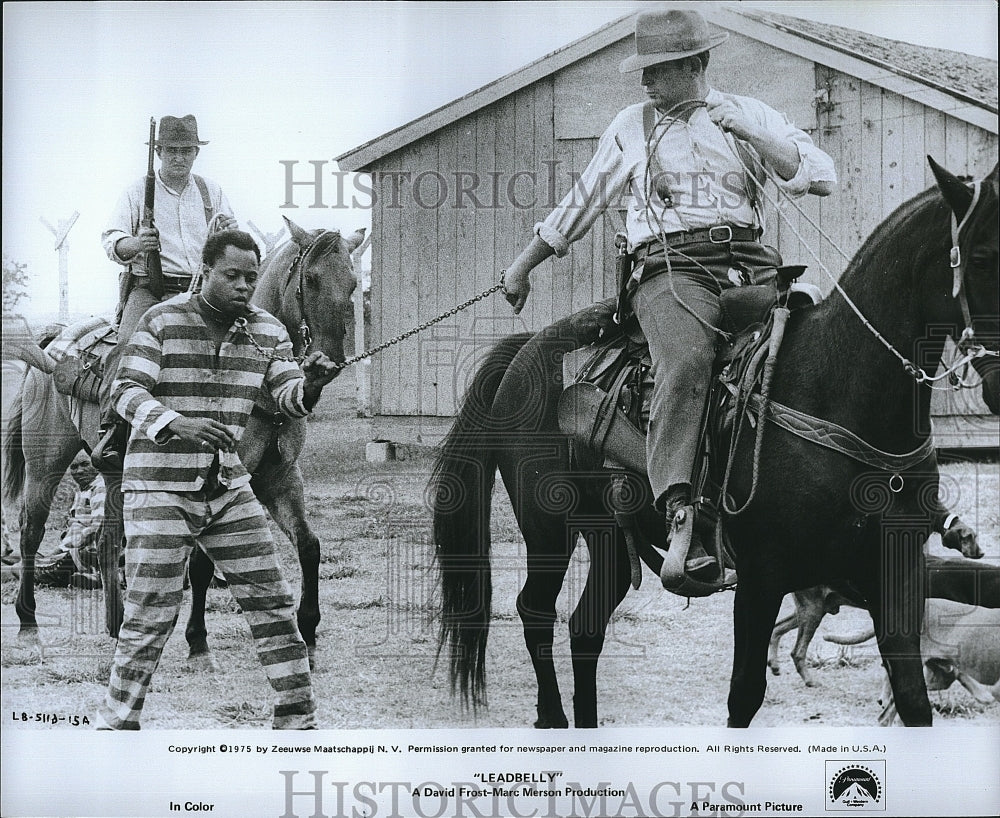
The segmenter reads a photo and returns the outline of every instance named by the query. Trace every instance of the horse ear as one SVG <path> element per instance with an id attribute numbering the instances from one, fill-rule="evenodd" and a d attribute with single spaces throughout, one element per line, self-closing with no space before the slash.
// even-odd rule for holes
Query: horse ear
<path id="1" fill-rule="evenodd" d="M 953 212 L 960 218 L 964 215 L 972 200 L 972 192 L 969 187 L 954 175 L 936 163 L 929 155 L 927 158 L 940 190 Z"/>
<path id="2" fill-rule="evenodd" d="M 353 253 L 363 242 L 366 234 L 367 228 L 360 228 L 345 239 L 349 253 Z"/>
<path id="3" fill-rule="evenodd" d="M 282 215 L 288 229 L 293 242 L 303 247 L 309 243 L 310 239 L 309 233 L 293 222 L 286 216 Z"/>

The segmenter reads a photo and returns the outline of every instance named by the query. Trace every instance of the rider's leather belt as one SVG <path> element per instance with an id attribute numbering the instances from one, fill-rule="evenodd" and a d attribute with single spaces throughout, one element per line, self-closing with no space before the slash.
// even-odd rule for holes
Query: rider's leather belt
<path id="1" fill-rule="evenodd" d="M 174 294 L 185 292 L 189 289 L 192 278 L 190 275 L 179 275 L 167 273 L 163 273 L 162 277 L 163 281 L 163 289 L 165 293 Z M 148 275 L 136 275 L 136 286 L 148 287 Z"/>
<path id="2" fill-rule="evenodd" d="M 640 263 L 648 257 L 663 254 L 665 247 L 679 247 L 685 245 L 701 243 L 723 244 L 731 242 L 752 242 L 758 239 L 760 231 L 755 227 L 736 227 L 724 224 L 696 230 L 675 232 L 638 246 L 633 252 L 636 264 Z"/>

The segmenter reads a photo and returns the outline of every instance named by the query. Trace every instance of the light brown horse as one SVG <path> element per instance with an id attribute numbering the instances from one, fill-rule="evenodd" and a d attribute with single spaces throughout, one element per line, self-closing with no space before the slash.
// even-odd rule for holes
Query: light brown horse
<path id="1" fill-rule="evenodd" d="M 71 461 L 82 448 L 95 446 L 97 435 L 97 404 L 85 404 L 79 414 L 70 412 L 70 399 L 58 392 L 40 350 L 18 355 L 29 364 L 9 418 L 4 440 L 3 492 L 8 503 L 22 498 L 20 544 L 21 569 L 16 609 L 20 622 L 19 638 L 38 640 L 34 586 L 34 563 L 55 492 Z M 265 257 L 252 302 L 281 320 L 293 341 L 295 355 L 301 357 L 308 350 L 321 350 L 335 362 L 344 362 L 344 339 L 355 281 L 350 253 L 363 241 L 363 229 L 345 238 L 337 231 L 307 231 L 285 218 L 292 240 Z M 239 445 L 240 458 L 253 476 L 254 491 L 298 551 L 303 581 L 297 623 L 313 657 L 320 614 L 318 600 L 319 541 L 306 522 L 302 477 L 297 461 L 306 437 L 305 419 L 275 423 L 264 413 L 255 412 Z M 204 617 L 205 594 L 213 572 L 212 564 L 198 548 L 191 559 L 193 602 L 187 633 L 191 658 L 199 664 L 214 665 L 207 644 Z M 117 592 L 117 562 L 103 565 L 109 633 L 115 637 L 121 621 L 121 605 Z"/>

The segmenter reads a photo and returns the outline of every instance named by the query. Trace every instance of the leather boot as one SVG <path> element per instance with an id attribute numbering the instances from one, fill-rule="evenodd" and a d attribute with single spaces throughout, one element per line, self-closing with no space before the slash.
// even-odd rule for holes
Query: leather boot
<path id="1" fill-rule="evenodd" d="M 695 579 L 703 581 L 710 581 L 718 576 L 719 568 L 717 560 L 708 554 L 701 540 L 699 533 L 695 530 L 692 534 L 691 542 L 685 562 L 685 572 Z M 682 508 L 690 504 L 690 488 L 682 484 L 670 488 L 656 505 L 663 507 L 668 535 L 671 530 L 675 514 Z"/>

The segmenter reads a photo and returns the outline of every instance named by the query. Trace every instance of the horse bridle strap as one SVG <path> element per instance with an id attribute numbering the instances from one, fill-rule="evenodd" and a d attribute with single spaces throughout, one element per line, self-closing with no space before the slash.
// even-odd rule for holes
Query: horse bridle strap
<path id="1" fill-rule="evenodd" d="M 766 419 L 778 426 L 809 442 L 834 450 L 873 468 L 897 474 L 917 466 L 933 454 L 935 450 L 934 440 L 930 436 L 917 448 L 907 453 L 897 454 L 886 452 L 873 446 L 849 430 L 832 422 L 812 416 L 771 400 L 767 404 Z M 759 416 L 764 403 L 763 398 L 755 392 L 748 402 L 749 409 Z"/>
<path id="2" fill-rule="evenodd" d="M 950 265 L 953 271 L 953 282 L 952 297 L 958 299 L 965 323 L 965 327 L 958 342 L 960 350 L 975 343 L 973 324 L 965 290 L 965 266 L 963 262 L 960 246 L 960 234 L 972 216 L 978 203 L 981 193 L 982 185 L 981 181 L 976 181 L 973 186 L 973 194 L 971 202 L 961 220 L 952 211 L 951 218 L 951 234 L 952 246 L 950 252 Z"/>
<path id="3" fill-rule="evenodd" d="M 311 332 L 306 317 L 304 288 L 305 266 L 304 262 L 309 254 L 329 231 L 323 231 L 312 241 L 302 247 L 290 266 L 289 271 L 289 282 L 297 273 L 298 277 L 296 293 L 300 314 L 300 321 L 298 329 L 300 352 L 295 358 L 300 363 L 304 360 L 312 343 Z"/>

